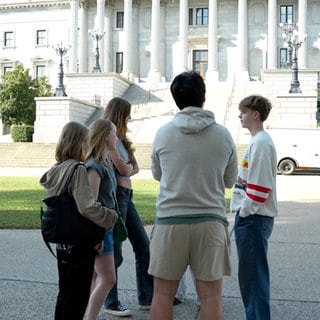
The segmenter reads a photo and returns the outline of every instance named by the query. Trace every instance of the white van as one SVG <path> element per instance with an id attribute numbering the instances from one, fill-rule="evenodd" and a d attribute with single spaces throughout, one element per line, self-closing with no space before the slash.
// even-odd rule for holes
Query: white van
<path id="1" fill-rule="evenodd" d="M 278 172 L 285 175 L 289 175 L 298 170 L 313 170 L 315 169 L 320 170 L 320 129 L 268 129 L 267 131 L 271 136 L 276 146 L 278 163 Z"/>

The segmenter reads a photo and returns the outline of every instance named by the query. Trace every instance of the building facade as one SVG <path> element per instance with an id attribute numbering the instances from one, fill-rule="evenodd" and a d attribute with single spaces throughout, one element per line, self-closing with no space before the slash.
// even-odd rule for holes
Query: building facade
<path id="1" fill-rule="evenodd" d="M 0 71 L 2 75 L 20 62 L 28 69 L 34 77 L 47 76 L 54 88 L 57 82 L 60 58 L 56 51 L 59 45 L 67 50 L 63 58 L 64 69 L 66 73 L 117 72 L 131 81 L 171 81 L 174 76 L 184 70 L 197 70 L 207 79 L 226 81 L 235 75 L 249 79 L 260 79 L 262 69 L 275 69 L 288 67 L 288 46 L 284 40 L 284 28 L 291 23 L 297 28 L 300 35 L 307 34 L 306 41 L 302 43 L 298 51 L 299 69 L 320 68 L 320 0 L 142 0 L 0 0 Z"/>

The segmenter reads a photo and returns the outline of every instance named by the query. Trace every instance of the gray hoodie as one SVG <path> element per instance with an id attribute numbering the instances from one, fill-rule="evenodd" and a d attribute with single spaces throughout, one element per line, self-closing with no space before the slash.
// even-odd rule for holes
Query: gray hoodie
<path id="1" fill-rule="evenodd" d="M 233 186 L 237 176 L 237 158 L 235 146 L 231 136 L 226 128 L 216 123 L 213 112 L 196 107 L 187 107 L 175 115 L 172 121 L 161 127 L 156 134 L 153 144 L 152 157 L 152 173 L 155 179 L 160 181 L 160 190 L 157 200 L 157 218 L 162 218 L 202 214 L 207 215 L 218 215 L 226 219 L 226 212 L 224 195 L 225 189 Z"/>

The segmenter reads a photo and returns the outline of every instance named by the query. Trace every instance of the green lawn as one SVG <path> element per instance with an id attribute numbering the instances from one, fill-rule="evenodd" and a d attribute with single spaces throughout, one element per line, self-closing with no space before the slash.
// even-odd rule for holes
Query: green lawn
<path id="1" fill-rule="evenodd" d="M 44 190 L 39 184 L 39 178 L 35 177 L 0 177 L 0 229 L 10 228 L 21 229 L 32 229 L 39 228 L 39 210 L 41 203 L 41 199 L 47 196 L 46 192 Z M 155 216 L 155 202 L 159 187 L 159 183 L 153 180 L 133 180 L 134 198 L 134 202 L 144 224 L 152 224 Z M 227 208 L 228 208 L 230 199 L 230 190 L 227 190 L 226 197 Z"/>

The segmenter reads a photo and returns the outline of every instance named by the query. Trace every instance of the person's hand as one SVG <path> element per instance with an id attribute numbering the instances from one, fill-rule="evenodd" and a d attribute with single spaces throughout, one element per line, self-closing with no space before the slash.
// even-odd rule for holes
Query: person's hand
<path id="1" fill-rule="evenodd" d="M 95 250 L 99 252 L 100 253 L 102 253 L 104 248 L 104 242 L 103 241 L 101 242 L 95 246 Z"/>

